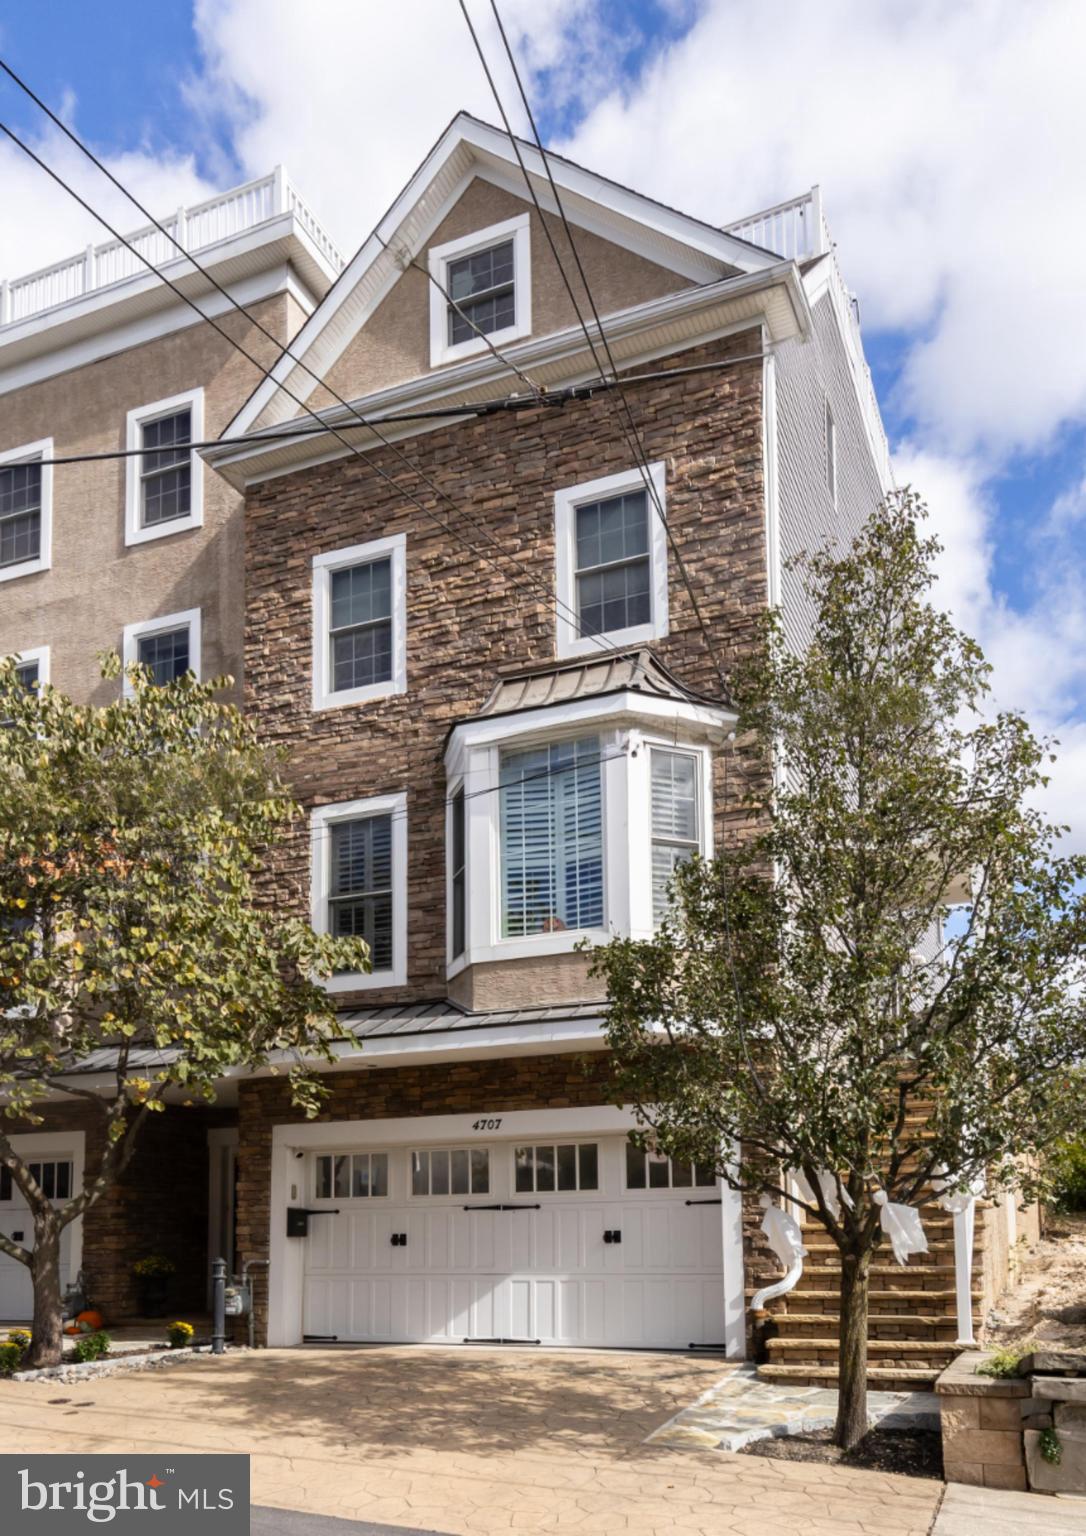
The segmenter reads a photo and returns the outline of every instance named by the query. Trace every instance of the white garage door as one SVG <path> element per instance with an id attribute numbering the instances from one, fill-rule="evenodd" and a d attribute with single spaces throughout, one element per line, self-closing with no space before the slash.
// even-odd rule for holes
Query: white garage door
<path id="1" fill-rule="evenodd" d="M 25 1322 L 31 1319 L 33 1312 L 33 1295 L 29 1270 L 17 1260 L 0 1251 L 0 1322 Z M 33 1222 L 24 1198 L 12 1179 L 9 1170 L 0 1170 L 0 1232 L 25 1248 L 33 1248 Z M 73 1161 L 69 1158 L 44 1156 L 30 1163 L 31 1171 L 43 1188 L 58 1204 L 66 1202 L 73 1191 Z M 73 1228 L 70 1223 L 61 1236 L 61 1281 L 62 1293 L 72 1279 L 71 1253 Z"/>
<path id="2" fill-rule="evenodd" d="M 303 1303 L 304 1336 L 362 1341 L 531 1340 L 542 1344 L 659 1347 L 722 1344 L 724 1337 L 721 1206 L 712 1174 L 638 1152 L 623 1136 L 436 1147 L 352 1148 L 309 1155 L 309 1216 Z"/>

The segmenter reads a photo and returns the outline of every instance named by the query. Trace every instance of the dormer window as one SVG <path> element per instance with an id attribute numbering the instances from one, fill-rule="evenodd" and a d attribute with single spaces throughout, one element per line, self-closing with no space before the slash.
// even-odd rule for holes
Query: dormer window
<path id="1" fill-rule="evenodd" d="M 431 365 L 455 361 L 486 351 L 488 341 L 496 347 L 531 333 L 530 237 L 529 216 L 525 214 L 429 250 L 429 270 L 434 280 L 430 285 Z"/>

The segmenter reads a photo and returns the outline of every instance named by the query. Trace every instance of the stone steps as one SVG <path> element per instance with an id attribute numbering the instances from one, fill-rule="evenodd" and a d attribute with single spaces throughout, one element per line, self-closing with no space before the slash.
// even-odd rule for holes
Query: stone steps
<path id="1" fill-rule="evenodd" d="M 869 1365 L 867 1376 L 868 1387 L 873 1390 L 895 1391 L 932 1390 L 940 1371 L 919 1365 L 901 1369 Z M 836 1388 L 838 1383 L 837 1367 L 806 1367 L 801 1364 L 778 1365 L 768 1364 L 757 1366 L 757 1377 L 768 1382 Z"/>
<path id="2" fill-rule="evenodd" d="M 867 1349 L 869 1366 L 904 1371 L 918 1369 L 939 1373 L 961 1352 L 953 1341 L 943 1342 L 910 1338 L 881 1339 L 868 1337 Z M 840 1343 L 835 1336 L 804 1338 L 768 1338 L 766 1345 L 768 1363 L 804 1371 L 836 1368 Z"/>
<path id="3" fill-rule="evenodd" d="M 908 1311 L 881 1314 L 868 1312 L 868 1340 L 910 1338 L 922 1341 L 955 1342 L 958 1335 L 956 1313 L 923 1313 Z M 789 1310 L 775 1316 L 778 1326 L 787 1326 L 787 1337 L 795 1339 L 816 1339 L 832 1335 L 839 1336 L 839 1314 L 831 1312 L 796 1312 Z"/>
<path id="4" fill-rule="evenodd" d="M 931 1313 L 940 1311 L 956 1316 L 957 1304 L 956 1290 L 952 1287 L 912 1288 L 870 1290 L 869 1295 L 869 1314 L 873 1316 L 897 1309 L 904 1303 L 918 1303 L 923 1311 Z M 790 1302 L 801 1301 L 796 1309 L 801 1312 L 836 1312 L 839 1301 L 839 1290 L 835 1287 L 822 1289 L 809 1287 L 789 1293 L 770 1304 L 771 1311 L 781 1307 L 782 1313 L 791 1311 Z M 981 1287 L 974 1285 L 972 1292 L 975 1302 L 982 1300 Z M 755 1287 L 747 1290 L 748 1299 L 753 1296 Z"/>

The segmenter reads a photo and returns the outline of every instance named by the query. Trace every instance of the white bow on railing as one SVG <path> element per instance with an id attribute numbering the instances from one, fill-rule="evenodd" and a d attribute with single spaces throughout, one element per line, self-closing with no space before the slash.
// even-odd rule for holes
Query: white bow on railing
<path id="1" fill-rule="evenodd" d="M 898 1265 L 904 1265 L 911 1255 L 929 1252 L 919 1212 L 911 1206 L 890 1202 L 885 1191 L 879 1190 L 873 1196 L 875 1204 L 880 1207 L 880 1220 L 883 1231 L 889 1239 Z"/>

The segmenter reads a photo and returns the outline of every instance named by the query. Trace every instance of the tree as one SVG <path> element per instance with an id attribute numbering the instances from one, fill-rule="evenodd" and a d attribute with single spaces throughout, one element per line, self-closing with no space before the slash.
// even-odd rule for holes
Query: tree
<path id="1" fill-rule="evenodd" d="M 1034 1187 L 1031 1158 L 1073 1123 L 1079 1104 L 1068 1069 L 1085 1051 L 1082 883 L 1086 859 L 1057 856 L 1058 833 L 1033 804 L 1049 753 L 1018 713 L 981 714 L 990 673 L 977 646 L 929 601 L 938 544 L 919 530 L 923 507 L 907 492 L 875 512 L 847 552 L 824 550 L 804 562 L 813 629 L 805 651 L 795 655 L 772 615 L 756 655 L 735 682 L 741 742 L 763 772 L 750 779 L 750 822 L 715 861 L 693 861 L 677 871 L 670 913 L 652 940 L 615 940 L 594 954 L 611 999 L 608 1033 L 621 1085 L 659 1149 L 679 1159 L 713 1163 L 732 1189 L 794 1199 L 786 1175 L 801 1169 L 811 1194 L 798 1203 L 830 1234 L 841 1259 L 838 1445 L 849 1449 L 866 1431 L 867 1299 L 870 1264 L 882 1238 L 881 1200 L 910 1205 L 936 1189 Z M 944 923 L 956 880 L 969 877 L 970 902 Z"/>
<path id="2" fill-rule="evenodd" d="M 35 1297 L 30 1364 L 56 1364 L 61 1352 L 60 1238 L 65 1227 L 92 1207 L 126 1167 L 148 1115 L 163 1111 L 168 1097 L 190 1103 L 214 1098 L 214 1082 L 230 1069 L 281 1063 L 292 1072 L 295 1099 L 313 1114 L 320 1089 L 300 1064 L 327 1052 L 336 1018 L 320 979 L 338 968 L 367 969 L 368 953 L 363 943 L 316 934 L 260 896 L 259 873 L 266 851 L 285 836 L 296 813 L 280 783 L 277 765 L 237 710 L 218 696 L 230 679 L 202 685 L 192 675 L 158 688 L 144 669 L 130 669 L 128 696 L 104 707 L 79 706 L 52 688 L 26 690 L 9 660 L 0 664 L 0 1051 L 0 1161 L 28 1203 L 33 1225 L 32 1248 L 0 1235 L 0 1249 L 29 1268 Z M 64 1204 L 48 1197 L 12 1140 L 14 1122 L 40 1123 L 47 1101 L 58 1092 L 81 1099 L 102 1117 L 103 1151 Z M 102 1053 L 110 1087 L 89 1089 L 72 1072 L 94 1052 Z M 103 670 L 116 678 L 120 667 L 114 657 Z"/>

